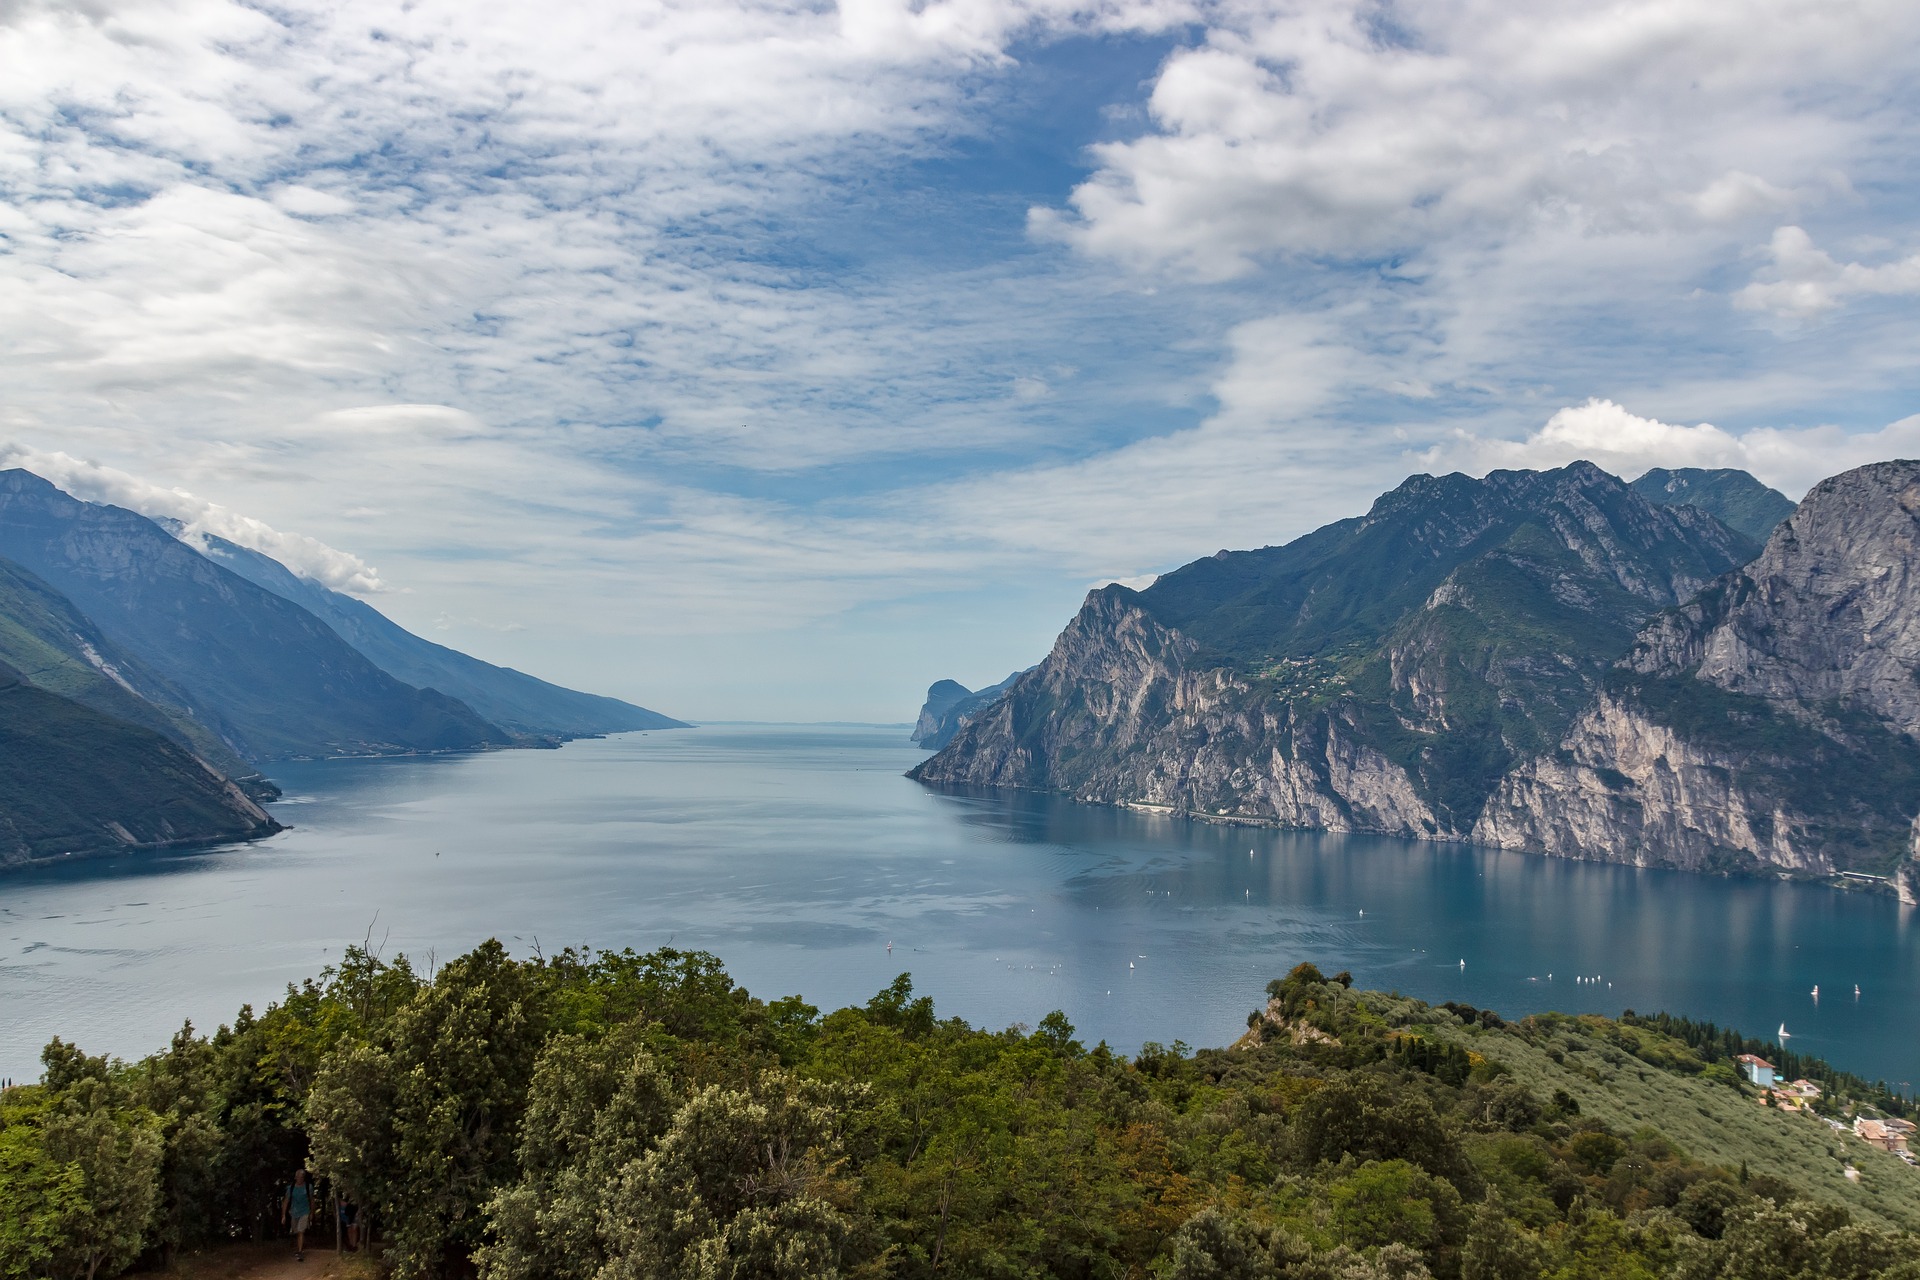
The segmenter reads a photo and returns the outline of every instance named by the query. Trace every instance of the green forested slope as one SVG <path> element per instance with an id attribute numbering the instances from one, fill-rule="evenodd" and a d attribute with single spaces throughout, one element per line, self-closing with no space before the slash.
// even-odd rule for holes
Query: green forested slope
<path id="1" fill-rule="evenodd" d="M 492 942 L 424 977 L 350 947 L 342 966 L 207 1039 L 185 1029 L 163 1053 L 123 1066 L 50 1045 L 45 1082 L 0 1098 L 0 1243 L 18 1275 L 110 1274 L 147 1248 L 202 1243 L 265 1226 L 261 1206 L 302 1158 L 364 1206 L 399 1280 L 478 1273 L 482 1280 L 800 1280 L 815 1277 L 1162 1277 L 1166 1280 L 1651 1280 L 1920 1280 L 1920 1175 L 1807 1118 L 1766 1114 L 1724 1066 L 1651 1029 L 1584 1017 L 1521 1020 L 1352 989 L 1305 966 L 1271 984 L 1243 1039 L 1226 1050 L 1149 1045 L 1134 1059 L 1081 1043 L 1062 1015 L 996 1033 L 941 1018 L 904 976 L 865 1004 L 823 1015 L 797 998 L 754 1000 L 700 953 L 575 953 L 517 962 Z M 1862 1181 L 1832 1178 L 1828 1143 L 1848 1143 Z"/>
<path id="2" fill-rule="evenodd" d="M 29 684 L 15 671 L 0 665 L 0 866 L 23 864 L 38 859 L 143 846 L 244 838 L 278 831 L 278 825 L 231 783 L 178 744 L 150 729 L 113 718 Z"/>
<path id="3" fill-rule="evenodd" d="M 16 669 L 29 683 L 120 720 L 152 729 L 177 741 L 231 776 L 253 775 L 255 771 L 185 709 L 188 698 L 108 640 L 71 602 L 22 566 L 0 558 L 0 661 Z"/>

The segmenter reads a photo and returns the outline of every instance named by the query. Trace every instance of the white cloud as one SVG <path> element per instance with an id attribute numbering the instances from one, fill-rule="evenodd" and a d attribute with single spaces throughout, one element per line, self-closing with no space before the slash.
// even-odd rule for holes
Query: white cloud
<path id="1" fill-rule="evenodd" d="M 1633 0 L 1601 6 L 1569 0 L 1517 6 L 1497 0 L 1390 8 L 1333 0 L 1224 7 L 1198 46 L 1172 55 L 1153 84 L 1148 133 L 1094 148 L 1099 169 L 1071 195 L 1071 211 L 1036 209 L 1035 229 L 1120 261 L 1217 280 L 1246 274 L 1274 255 L 1357 257 L 1431 251 L 1455 237 L 1484 243 L 1562 226 L 1591 237 L 1748 219 L 1830 186 L 1833 171 L 1887 143 L 1881 111 L 1898 93 L 1920 36 L 1920 10 L 1899 0 L 1875 0 L 1839 7 L 1808 0 Z"/>
<path id="2" fill-rule="evenodd" d="M 197 497 L 185 491 L 151 484 L 127 473 L 57 452 L 36 451 L 10 443 L 0 445 L 0 467 L 26 469 L 83 500 L 120 506 L 146 516 L 177 520 L 184 526 L 179 535 L 187 542 L 210 534 L 267 555 L 302 576 L 339 591 L 370 594 L 385 590 L 376 570 L 357 557 L 303 535 L 282 532 L 259 520 Z"/>
<path id="3" fill-rule="evenodd" d="M 1874 432 L 1848 432 L 1831 425 L 1796 428 L 1761 427 L 1733 433 L 1707 423 L 1687 426 L 1640 416 L 1609 400 L 1594 399 L 1558 410 L 1537 430 L 1523 440 L 1484 439 L 1462 432 L 1421 454 L 1418 461 L 1431 470 L 1462 470 L 1478 475 L 1494 469 L 1555 468 L 1583 458 L 1630 480 L 1655 467 L 1735 468 L 1745 470 L 1796 499 L 1821 479 L 1858 466 L 1891 458 L 1920 456 L 1920 415 L 1904 418 Z"/>
<path id="4" fill-rule="evenodd" d="M 1745 309 L 1768 311 L 1787 316 L 1806 317 L 1833 309 L 1854 295 L 1920 295 L 1920 253 L 1875 266 L 1836 262 L 1829 253 L 1817 247 L 1804 228 L 1789 225 L 1777 228 L 1769 245 L 1772 278 L 1754 281 L 1735 294 L 1735 304 Z"/>

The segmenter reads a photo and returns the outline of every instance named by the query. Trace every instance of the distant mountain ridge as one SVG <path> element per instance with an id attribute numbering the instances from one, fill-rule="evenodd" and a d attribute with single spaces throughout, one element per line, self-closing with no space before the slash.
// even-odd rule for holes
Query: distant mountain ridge
<path id="1" fill-rule="evenodd" d="M 72 603 L 23 566 L 0 559 L 0 660 L 28 683 L 107 715 L 164 734 L 227 775 L 241 780 L 254 799 L 273 798 L 278 792 L 212 731 L 193 717 L 187 696 L 107 638 Z"/>
<path id="2" fill-rule="evenodd" d="M 1906 652 L 1874 627 L 1909 634 L 1905 563 L 1920 537 L 1900 523 L 1920 493 L 1898 468 L 1820 486 L 1759 552 L 1759 544 L 1679 494 L 1756 497 L 1757 480 L 1659 486 L 1662 502 L 1585 462 L 1552 471 L 1412 477 L 1361 517 L 1332 524 L 1282 547 L 1212 556 L 1164 576 L 1142 593 L 1115 585 L 1093 592 L 1047 658 L 910 775 L 928 783 L 1025 787 L 1200 816 L 1494 843 L 1561 854 L 1703 868 L 1908 874 L 1920 790 L 1904 708 L 1920 706 Z M 1739 830 L 1713 828 L 1713 769 L 1756 770 Z M 1784 676 L 1805 653 L 1860 653 L 1857 678 Z M 1664 774 L 1652 722 L 1668 726 L 1668 747 L 1699 764 L 1690 782 Z M 1728 753 L 1743 724 L 1764 728 L 1772 745 Z M 1693 809 L 1672 794 L 1683 782 L 1706 798 Z M 1759 812 L 1768 789 L 1793 801 Z M 1736 515 L 1767 518 L 1757 499 Z M 1847 639 L 1817 639 L 1837 622 Z M 1782 654 L 1766 638 L 1793 634 Z"/>
<path id="3" fill-rule="evenodd" d="M 940 680 L 930 687 L 910 738 L 912 744 L 931 750 L 937 750 L 951 740 L 966 721 L 990 705 L 1007 691 L 1023 672 L 1014 672 L 997 684 L 975 691 L 952 680 Z"/>
<path id="4" fill-rule="evenodd" d="M 380 670 L 307 610 L 254 585 L 189 549 L 150 520 L 126 509 L 79 501 L 34 474 L 17 469 L 0 472 L 0 555 L 23 565 L 75 604 L 107 637 L 186 695 L 191 713 L 239 755 L 256 762 L 302 757 L 469 749 L 509 743 L 511 735 L 444 693 L 414 688 Z"/>
<path id="5" fill-rule="evenodd" d="M 0 869 L 69 856 L 255 838 L 279 831 L 281 826 L 235 784 L 167 736 L 34 686 L 10 667 L 0 663 L 0 833 Z"/>
<path id="6" fill-rule="evenodd" d="M 517 734 L 562 739 L 630 731 L 687 727 L 685 722 L 616 699 L 568 689 L 509 668 L 496 666 L 411 634 L 366 603 L 299 576 L 272 558 L 219 537 L 200 537 L 196 548 L 217 564 L 316 615 L 361 654 L 390 675 L 416 687 L 431 688 L 463 702 L 488 721 Z"/>
<path id="7" fill-rule="evenodd" d="M 1733 469 L 1656 468 L 1632 482 L 1634 490 L 1659 505 L 1684 505 L 1697 507 L 1758 542 L 1764 542 L 1776 526 L 1795 510 L 1793 501 L 1744 471 Z"/>

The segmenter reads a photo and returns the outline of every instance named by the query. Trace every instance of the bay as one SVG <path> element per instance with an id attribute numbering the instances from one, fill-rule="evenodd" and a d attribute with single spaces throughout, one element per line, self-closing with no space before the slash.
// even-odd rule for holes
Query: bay
<path id="1" fill-rule="evenodd" d="M 865 1000 L 905 971 L 943 1014 L 998 1028 L 1063 1010 L 1082 1035 L 1131 1052 L 1147 1041 L 1225 1044 L 1240 1034 L 1267 981 L 1306 959 L 1367 985 L 1521 1014 L 1548 1008 L 1609 1014 L 1666 1009 L 1764 1035 L 1785 1021 L 1795 1048 L 1901 1087 L 1920 1077 L 1920 962 L 1912 911 L 1884 898 L 1776 882 L 1735 881 L 1391 839 L 1214 825 L 1017 793 L 944 794 L 900 776 L 921 757 L 897 727 L 725 725 L 573 743 L 558 751 L 306 763 L 281 767 L 278 815 L 294 829 L 257 845 L 42 868 L 0 879 L 0 1075 L 32 1079 L 49 1036 L 129 1057 L 159 1048 L 186 1017 L 208 1029 L 319 970 L 361 939 L 429 965 L 497 935 L 519 954 L 568 946 L 709 949 L 756 995 L 800 994 L 823 1009 Z"/>

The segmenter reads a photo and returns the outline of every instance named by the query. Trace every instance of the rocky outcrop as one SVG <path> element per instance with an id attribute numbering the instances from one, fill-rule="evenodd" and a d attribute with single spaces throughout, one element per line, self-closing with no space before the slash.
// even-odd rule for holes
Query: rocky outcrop
<path id="1" fill-rule="evenodd" d="M 997 684 L 975 691 L 953 680 L 940 680 L 930 686 L 910 737 L 912 744 L 931 750 L 941 749 L 968 723 L 988 709 L 1006 693 L 1023 673 L 1016 671 Z"/>
<path id="2" fill-rule="evenodd" d="M 1920 840 L 1920 574 L 1920 463 L 1889 461 L 1823 481 L 1771 536 L 1759 558 L 1647 627 L 1610 686 L 1576 721 L 1555 751 L 1522 765 L 1501 782 L 1471 834 L 1479 841 L 1573 857 L 1717 870 L 1740 869 L 1879 877 L 1910 896 Z"/>
<path id="3" fill-rule="evenodd" d="M 1214 818 L 1448 839 L 1466 838 L 1498 778 L 1513 764 L 1555 741 L 1650 614 L 1676 603 L 1755 550 L 1736 533 L 1694 509 L 1656 507 L 1598 468 L 1583 463 L 1553 472 L 1415 478 L 1380 500 L 1365 519 L 1335 524 L 1279 549 L 1217 555 L 1171 574 L 1143 593 L 1112 585 L 1092 593 L 1047 658 L 912 775 L 926 782 L 1051 790 L 1094 802 L 1137 805 Z"/>
<path id="4" fill-rule="evenodd" d="M 1876 879 L 1911 898 L 1920 887 L 1920 462 L 1889 462 L 1820 484 L 1743 567 L 1739 535 L 1696 508 L 1657 506 L 1593 468 L 1410 480 L 1363 519 L 1329 527 L 1285 547 L 1196 561 L 1140 594 L 1115 585 L 1093 593 L 1046 659 L 912 775 L 929 783 L 1020 787 L 1207 818 L 1448 839 L 1637 865 Z"/>

